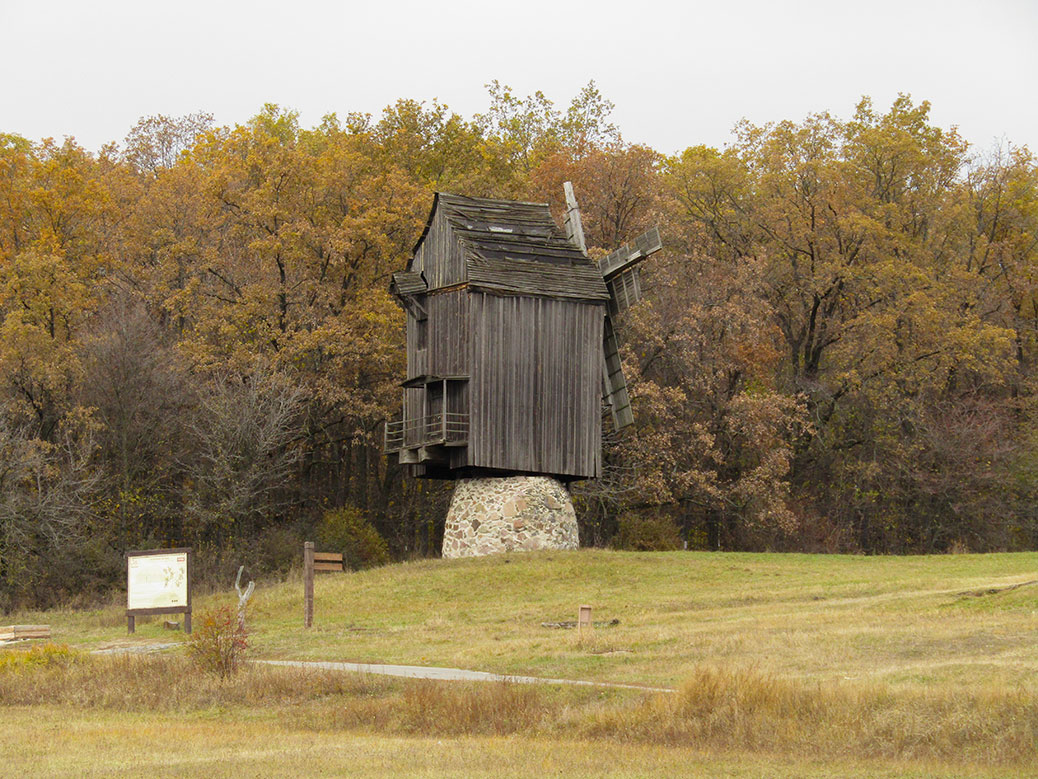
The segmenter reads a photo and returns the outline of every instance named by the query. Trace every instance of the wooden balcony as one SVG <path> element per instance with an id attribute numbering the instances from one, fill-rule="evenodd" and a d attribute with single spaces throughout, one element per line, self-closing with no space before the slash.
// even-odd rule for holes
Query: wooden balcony
<path id="1" fill-rule="evenodd" d="M 460 413 L 439 413 L 419 418 L 398 420 L 386 423 L 384 452 L 389 453 L 402 453 L 434 446 L 456 447 L 468 445 L 469 415 Z M 401 462 L 416 462 L 412 459 L 401 454 Z"/>

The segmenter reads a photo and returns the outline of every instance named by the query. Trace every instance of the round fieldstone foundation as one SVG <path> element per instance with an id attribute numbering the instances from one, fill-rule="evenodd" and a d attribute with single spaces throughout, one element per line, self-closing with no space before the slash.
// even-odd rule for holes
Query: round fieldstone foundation
<path id="1" fill-rule="evenodd" d="M 505 552 L 578 548 L 578 531 L 575 513 L 569 493 L 561 481 L 545 476 L 512 476 L 506 477 L 461 479 L 457 481 L 448 511 L 442 553 L 443 558 L 481 556 Z"/>

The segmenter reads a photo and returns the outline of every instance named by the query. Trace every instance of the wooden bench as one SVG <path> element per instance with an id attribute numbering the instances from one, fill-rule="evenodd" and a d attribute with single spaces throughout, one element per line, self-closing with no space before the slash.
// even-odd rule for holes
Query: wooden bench
<path id="1" fill-rule="evenodd" d="M 9 641 L 29 639 L 47 639 L 51 638 L 51 630 L 49 625 L 14 625 L 0 628 L 0 641 Z"/>

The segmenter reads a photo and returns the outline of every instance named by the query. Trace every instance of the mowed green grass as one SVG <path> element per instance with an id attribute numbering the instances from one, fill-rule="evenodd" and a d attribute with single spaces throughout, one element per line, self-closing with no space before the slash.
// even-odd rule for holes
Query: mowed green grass
<path id="1" fill-rule="evenodd" d="M 314 628 L 303 630 L 301 578 L 256 588 L 249 622 L 255 656 L 445 666 L 496 672 L 653 685 L 675 686 L 703 665 L 744 668 L 789 679 L 879 681 L 899 686 L 1031 684 L 1038 676 L 1038 553 L 896 557 L 702 553 L 636 553 L 586 550 L 563 553 L 529 553 L 459 561 L 429 560 L 346 574 L 325 574 L 317 576 Z M 13 621 L 51 623 L 56 640 L 87 647 L 128 638 L 120 607 L 14 615 Z M 595 621 L 619 620 L 618 626 L 597 629 L 592 637 L 542 627 L 541 623 L 575 619 L 579 604 L 592 604 Z M 138 628 L 139 639 L 176 641 L 181 634 L 164 631 L 157 620 Z M 196 599 L 196 622 L 206 607 L 237 602 L 232 592 Z"/>

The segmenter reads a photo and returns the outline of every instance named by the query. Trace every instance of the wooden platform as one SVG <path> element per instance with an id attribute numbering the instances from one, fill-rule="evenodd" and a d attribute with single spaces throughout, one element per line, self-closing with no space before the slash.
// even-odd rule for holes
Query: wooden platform
<path id="1" fill-rule="evenodd" d="M 0 641 L 7 641 L 29 639 L 49 639 L 51 636 L 51 630 L 49 625 L 11 625 L 13 626 L 0 627 Z"/>

